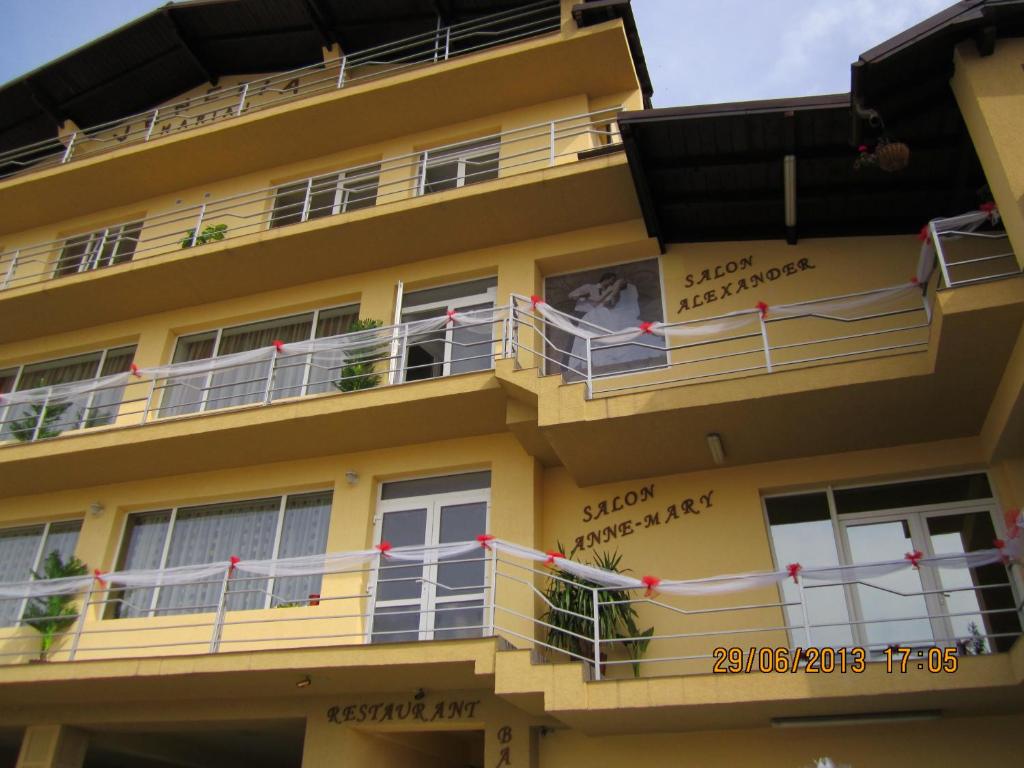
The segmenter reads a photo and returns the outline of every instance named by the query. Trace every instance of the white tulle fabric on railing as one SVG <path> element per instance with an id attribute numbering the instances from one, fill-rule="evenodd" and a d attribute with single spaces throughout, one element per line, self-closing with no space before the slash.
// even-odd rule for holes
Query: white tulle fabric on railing
<path id="1" fill-rule="evenodd" d="M 83 400 L 92 393 L 109 390 L 113 391 L 125 386 L 131 377 L 131 373 L 116 373 L 104 377 L 82 381 L 24 390 L 3 394 L 0 398 L 0 405 L 33 405 L 45 403 L 58 404 Z"/>
<path id="2" fill-rule="evenodd" d="M 839 298 L 788 305 L 774 305 L 768 308 L 768 316 L 774 318 L 816 317 L 844 321 L 855 321 L 863 318 L 859 316 L 844 314 L 870 308 L 879 309 L 892 309 L 895 304 L 906 299 L 917 299 L 920 305 L 921 286 L 910 282 L 884 289 Z"/>
<path id="3" fill-rule="evenodd" d="M 992 548 L 970 552 L 925 556 L 920 553 L 908 553 L 905 559 L 852 565 L 803 568 L 796 562 L 783 570 L 732 574 L 685 580 L 664 579 L 650 575 L 637 577 L 570 560 L 560 553 L 544 552 L 483 535 L 475 541 L 449 543 L 438 546 L 391 547 L 384 543 L 372 549 L 275 559 L 239 560 L 192 565 L 163 569 L 119 571 L 65 579 L 0 583 L 0 599 L 22 599 L 83 592 L 96 582 L 101 588 L 122 589 L 173 586 L 203 582 L 217 577 L 252 578 L 285 577 L 369 571 L 399 563 L 422 563 L 429 560 L 448 561 L 475 555 L 474 560 L 482 558 L 488 551 L 533 563 L 544 563 L 556 570 L 610 589 L 693 597 L 733 593 L 766 587 L 789 579 L 838 584 L 878 578 L 910 568 L 971 569 L 997 563 L 1024 561 L 1024 534 L 1016 526 L 1012 537 Z"/>

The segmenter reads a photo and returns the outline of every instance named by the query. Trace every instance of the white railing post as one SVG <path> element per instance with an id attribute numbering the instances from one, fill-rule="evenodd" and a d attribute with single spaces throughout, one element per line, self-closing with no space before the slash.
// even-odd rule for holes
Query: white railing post
<path id="1" fill-rule="evenodd" d="M 497 570 L 497 548 L 492 546 L 491 550 L 490 567 L 490 598 L 488 614 L 488 622 L 489 636 L 494 637 L 496 633 L 495 621 L 496 611 Z"/>
<path id="2" fill-rule="evenodd" d="M 249 82 L 244 82 L 237 110 L 237 115 L 239 116 L 243 113 L 246 100 L 249 88 Z"/>
<path id="3" fill-rule="evenodd" d="M 765 358 L 766 371 L 769 373 L 773 372 L 772 365 L 770 345 L 767 330 L 767 326 L 763 312 L 759 312 L 759 320 Z"/>
<path id="4" fill-rule="evenodd" d="M 445 61 L 449 60 L 450 51 L 451 25 L 446 27 L 445 51 L 444 56 Z"/>
<path id="5" fill-rule="evenodd" d="M 20 253 L 20 249 L 13 251 L 10 264 L 6 272 L 3 283 L 0 287 L 6 289 L 11 283 L 17 264 Z"/>
<path id="6" fill-rule="evenodd" d="M 226 602 L 230 581 L 234 568 L 233 562 L 226 570 L 223 576 L 217 610 L 211 632 L 211 640 L 209 649 L 209 653 L 213 654 L 218 652 L 224 621 L 224 615 L 226 611 Z"/>
<path id="7" fill-rule="evenodd" d="M 812 643 L 811 630 L 805 592 L 802 579 L 798 579 L 797 584 L 799 592 L 799 597 L 801 605 L 802 615 L 805 637 L 805 648 L 812 648 Z"/>
<path id="8" fill-rule="evenodd" d="M 344 87 L 346 66 L 347 62 L 347 55 L 342 55 L 339 61 L 339 74 L 336 87 L 340 89 Z"/>
<path id="9" fill-rule="evenodd" d="M 300 221 L 304 222 L 308 220 L 310 210 L 312 193 L 313 177 L 310 177 L 307 182 L 303 205 L 300 216 Z"/>
<path id="10" fill-rule="evenodd" d="M 556 158 L 556 132 L 555 121 L 551 121 L 550 126 L 550 133 L 549 162 L 552 167 L 555 164 Z"/>
<path id="11" fill-rule="evenodd" d="M 593 398 L 593 376 L 592 353 L 592 339 L 588 335 L 585 339 L 586 369 L 586 399 L 589 400 Z"/>
<path id="12" fill-rule="evenodd" d="M 943 251 L 939 234 L 935 227 L 935 222 L 933 221 L 928 223 L 928 230 L 931 237 L 933 246 L 945 284 L 947 288 L 952 288 L 953 285 Z"/>
<path id="13" fill-rule="evenodd" d="M 278 357 L 277 351 L 275 350 L 269 364 L 267 379 L 263 400 L 264 404 L 269 404 L 271 400 L 273 392 L 273 384 Z"/>
<path id="14" fill-rule="evenodd" d="M 62 157 L 61 164 L 67 163 L 71 158 L 77 137 L 78 132 L 76 131 L 71 134 L 69 142 Z"/>
<path id="15" fill-rule="evenodd" d="M 39 436 L 47 411 L 50 394 L 52 393 L 52 388 L 50 388 L 47 393 L 37 419 L 37 422 L 34 429 L 31 441 L 33 442 L 37 440 Z"/>
<path id="16" fill-rule="evenodd" d="M 150 388 L 144 406 L 141 419 L 142 424 L 146 423 L 150 412 L 155 394 L 157 379 L 153 378 L 150 383 Z"/>
<path id="17" fill-rule="evenodd" d="M 200 232 L 207 204 L 205 202 L 201 204 L 195 227 L 191 239 L 190 247 L 194 247 L 196 245 Z"/>
<path id="18" fill-rule="evenodd" d="M 593 647 L 594 678 L 597 682 L 601 680 L 600 648 L 600 630 L 599 607 L 599 598 L 598 587 L 592 587 L 593 625 Z"/>
<path id="19" fill-rule="evenodd" d="M 154 110 L 153 115 L 150 121 L 143 141 L 146 142 L 150 139 L 157 123 L 160 110 L 159 108 Z"/>
<path id="20" fill-rule="evenodd" d="M 84 629 L 84 623 L 93 593 L 95 580 L 90 580 L 89 585 L 84 596 L 77 620 L 71 646 L 69 650 L 68 658 L 69 662 L 74 660 L 80 643 L 80 639 Z"/>

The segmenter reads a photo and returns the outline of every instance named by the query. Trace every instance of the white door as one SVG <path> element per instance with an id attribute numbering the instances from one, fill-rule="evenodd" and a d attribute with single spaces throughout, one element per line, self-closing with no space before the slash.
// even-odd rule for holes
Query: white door
<path id="1" fill-rule="evenodd" d="M 382 557 L 375 577 L 370 642 L 391 642 L 478 637 L 483 634 L 487 588 L 484 548 L 478 552 L 452 557 L 438 557 L 436 550 L 427 550 L 423 558 L 413 562 Z M 473 541 L 487 530 L 490 494 L 488 487 L 379 500 L 376 542 L 386 541 L 394 548 L 413 546 L 435 547 L 440 544 Z M 451 486 L 458 486 L 467 475 L 453 475 Z"/>

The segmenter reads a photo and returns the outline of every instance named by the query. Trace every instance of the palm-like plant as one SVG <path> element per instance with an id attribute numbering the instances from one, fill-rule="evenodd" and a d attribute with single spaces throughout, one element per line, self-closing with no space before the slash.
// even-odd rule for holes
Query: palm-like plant
<path id="1" fill-rule="evenodd" d="M 356 391 L 377 386 L 381 380 L 380 374 L 374 372 L 375 363 L 379 356 L 377 345 L 354 350 L 347 355 L 346 362 L 339 372 L 339 380 L 334 383 L 335 388 L 342 392 Z M 375 329 L 381 327 L 381 320 L 359 319 L 354 322 L 348 332 L 350 333 Z"/>
<path id="2" fill-rule="evenodd" d="M 562 571 L 558 576 L 549 578 L 544 593 L 550 608 L 540 617 L 548 626 L 546 643 L 577 657 L 595 659 L 594 627 L 592 617 L 594 612 L 593 591 L 599 584 Z M 622 646 L 633 663 L 634 676 L 639 677 L 639 660 L 647 650 L 654 631 L 653 626 L 641 631 L 637 624 L 638 615 L 627 590 L 602 589 L 598 594 L 598 627 L 600 641 Z M 595 556 L 591 564 L 596 567 L 617 573 L 627 572 L 620 568 L 622 557 L 619 553 L 603 552 Z M 564 556 L 564 550 L 559 543 L 559 550 Z M 575 549 L 568 557 L 575 555 Z"/>
<path id="3" fill-rule="evenodd" d="M 72 604 L 73 596 L 65 593 L 31 600 L 26 607 L 21 621 L 30 626 L 41 634 L 40 660 L 45 660 L 56 638 L 73 625 L 78 616 L 78 609 Z M 66 562 L 55 549 L 44 560 L 42 574 L 32 572 L 36 579 L 53 579 L 80 576 L 87 572 L 87 566 L 77 558 L 71 555 Z"/>

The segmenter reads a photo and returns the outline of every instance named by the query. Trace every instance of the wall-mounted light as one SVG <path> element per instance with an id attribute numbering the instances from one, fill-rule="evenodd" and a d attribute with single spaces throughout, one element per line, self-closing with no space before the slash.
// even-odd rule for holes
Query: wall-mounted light
<path id="1" fill-rule="evenodd" d="M 297 688 L 305 688 L 310 686 L 312 681 L 309 675 L 307 675 L 295 684 Z"/>
<path id="2" fill-rule="evenodd" d="M 715 464 L 720 466 L 725 463 L 725 453 L 723 444 L 719 433 L 709 433 L 706 437 L 709 450 L 712 458 Z"/>
<path id="3" fill-rule="evenodd" d="M 356 471 L 352 470 L 345 471 L 345 479 L 348 484 L 352 486 L 356 485 L 358 483 L 360 476 Z"/>
<path id="4" fill-rule="evenodd" d="M 796 227 L 797 216 L 796 205 L 796 157 L 793 155 L 785 155 L 783 162 L 784 192 L 784 205 L 785 227 Z"/>
<path id="5" fill-rule="evenodd" d="M 88 510 L 90 514 L 94 517 L 98 517 L 102 515 L 105 510 L 105 505 L 99 501 L 95 501 L 89 505 Z"/>

